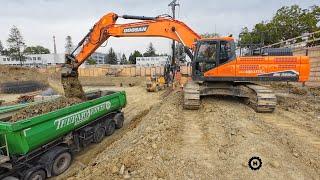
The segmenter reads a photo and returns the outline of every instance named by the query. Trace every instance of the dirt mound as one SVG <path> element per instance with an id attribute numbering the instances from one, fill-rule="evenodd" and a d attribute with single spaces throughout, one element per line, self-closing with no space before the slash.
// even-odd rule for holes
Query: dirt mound
<path id="1" fill-rule="evenodd" d="M 276 90 L 285 90 L 289 92 L 290 93 L 298 95 L 302 95 L 303 96 L 308 94 L 309 90 L 307 87 L 303 87 L 299 84 L 282 83 L 271 83 L 271 87 Z"/>
<path id="2" fill-rule="evenodd" d="M 290 110 L 298 110 L 304 112 L 312 112 L 320 113 L 320 102 L 314 99 L 310 98 L 293 97 L 285 96 L 277 96 L 278 103 L 279 107 L 289 111 Z"/>
<path id="3" fill-rule="evenodd" d="M 316 96 L 320 96 L 320 87 L 310 87 L 309 90 L 312 95 Z"/>
<path id="4" fill-rule="evenodd" d="M 0 65 L 0 76 L 1 76 L 0 80 L 0 84 L 7 82 L 27 81 L 35 81 L 40 82 L 44 84 L 47 84 L 47 77 L 46 75 L 41 73 L 35 68 L 31 68 L 14 66 L 8 66 Z"/>
<path id="5" fill-rule="evenodd" d="M 148 115 L 144 117 L 142 122 L 135 127 L 132 131 L 127 133 L 121 140 L 115 142 L 98 155 L 96 159 L 91 161 L 90 165 L 71 179 L 89 179 L 92 177 L 107 179 L 117 179 L 135 177 L 135 178 L 150 179 L 155 176 L 161 178 L 169 177 L 167 173 L 164 169 L 164 163 L 166 164 L 175 159 L 174 150 L 169 148 L 171 147 L 171 143 L 177 136 L 179 129 L 178 124 L 183 120 L 179 118 L 179 112 L 172 110 L 180 108 L 181 94 L 175 94 L 167 98 L 172 99 L 161 104 L 159 104 L 152 108 Z"/>
<path id="6" fill-rule="evenodd" d="M 57 110 L 68 106 L 82 102 L 84 102 L 80 99 L 76 98 L 67 98 L 61 97 L 63 98 L 59 98 L 53 101 L 41 103 L 39 104 L 29 106 L 15 113 L 9 121 L 11 122 L 15 122 L 20 120 L 32 117 L 39 115 Z"/>
<path id="7" fill-rule="evenodd" d="M 279 108 L 273 113 L 256 113 L 249 107 L 243 104 L 233 97 L 213 97 L 203 98 L 201 108 L 196 111 L 183 110 L 181 104 L 182 94 L 178 92 L 170 95 L 159 104 L 153 107 L 149 113 L 141 119 L 137 127 L 126 133 L 122 138 L 108 146 L 87 166 L 82 168 L 79 172 L 69 179 L 193 179 L 253 179 L 257 177 L 264 179 L 291 179 L 318 179 L 320 163 L 319 138 L 319 122 L 313 114 L 306 115 L 299 110 L 290 112 Z M 254 156 L 258 156 L 263 160 L 262 168 L 258 171 L 253 172 L 248 166 L 248 160 Z"/>

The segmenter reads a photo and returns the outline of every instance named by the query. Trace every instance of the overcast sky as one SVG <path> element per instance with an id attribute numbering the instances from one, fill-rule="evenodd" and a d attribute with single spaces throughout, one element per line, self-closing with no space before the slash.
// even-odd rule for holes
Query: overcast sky
<path id="1" fill-rule="evenodd" d="M 53 43 L 52 36 L 56 35 L 57 48 L 60 53 L 64 53 L 65 38 L 68 34 L 71 36 L 75 45 L 82 38 L 100 17 L 109 12 L 114 12 L 120 15 L 127 14 L 133 15 L 156 16 L 160 14 L 167 14 L 171 13 L 168 5 L 171 0 L 93 0 L 0 0 L 0 39 L 5 46 L 8 36 L 10 28 L 15 24 L 20 30 L 28 46 L 37 45 L 41 45 L 48 48 L 53 52 Z M 222 35 L 226 35 L 230 34 L 238 35 L 242 27 L 246 26 L 250 28 L 255 24 L 264 20 L 269 20 L 274 14 L 276 10 L 285 5 L 299 4 L 302 8 L 307 8 L 312 5 L 319 4 L 319 0 L 197 0 L 180 0 L 181 6 L 177 8 L 177 18 L 184 22 L 198 33 L 211 32 L 216 32 Z M 112 46 L 116 52 L 128 54 L 136 49 L 140 51 L 144 52 L 148 44 L 152 41 L 158 53 L 170 52 L 170 40 L 159 38 L 111 38 L 105 48 L 98 49 L 99 52 L 105 52 Z M 128 22 L 119 19 L 119 23 Z"/>

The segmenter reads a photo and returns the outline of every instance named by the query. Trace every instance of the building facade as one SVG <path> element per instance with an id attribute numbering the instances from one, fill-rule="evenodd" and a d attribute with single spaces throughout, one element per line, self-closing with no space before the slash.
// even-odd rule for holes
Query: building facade
<path id="1" fill-rule="evenodd" d="M 63 64 L 65 61 L 65 55 L 63 54 L 33 54 L 29 55 L 25 55 L 25 59 L 22 63 L 23 66 L 32 67 L 38 67 L 56 65 Z M 0 56 L 0 64 L 3 65 L 20 65 L 20 61 L 7 56 Z"/>
<path id="2" fill-rule="evenodd" d="M 91 58 L 96 62 L 96 65 L 101 65 L 106 64 L 107 60 L 107 54 L 98 52 L 94 52 L 90 57 Z M 89 64 L 86 60 L 85 65 L 89 65 Z"/>
<path id="3" fill-rule="evenodd" d="M 137 57 L 136 60 L 136 66 L 142 66 L 146 67 L 157 66 L 164 66 L 164 65 L 169 63 L 169 57 L 167 56 L 158 56 L 154 57 Z"/>
<path id="4" fill-rule="evenodd" d="M 59 65 L 65 63 L 65 54 L 61 53 L 56 54 L 52 53 L 54 54 L 37 54 L 25 55 L 25 59 L 26 60 L 22 61 L 22 65 L 28 67 L 37 67 L 50 66 Z M 102 53 L 101 53 L 96 52 L 91 55 L 91 58 L 95 61 L 97 65 L 106 64 L 106 59 L 107 55 Z M 0 65 L 20 65 L 20 61 L 7 56 L 0 56 Z M 89 62 L 85 62 L 86 65 Z"/>

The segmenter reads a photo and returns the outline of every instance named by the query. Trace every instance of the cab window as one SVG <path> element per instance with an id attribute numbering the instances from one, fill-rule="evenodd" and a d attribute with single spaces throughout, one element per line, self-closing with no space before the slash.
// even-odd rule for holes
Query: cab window
<path id="1" fill-rule="evenodd" d="M 198 48 L 198 51 L 196 57 L 197 61 L 196 66 L 196 73 L 199 74 L 203 74 L 203 73 L 216 67 L 217 65 L 217 53 L 218 47 L 217 42 L 202 42 Z"/>
<path id="2" fill-rule="evenodd" d="M 216 42 L 205 42 L 201 44 L 198 51 L 197 58 L 198 60 L 214 62 L 215 64 L 216 62 L 217 45 Z"/>
<path id="3" fill-rule="evenodd" d="M 234 42 L 226 41 L 221 41 L 220 46 L 219 64 L 220 65 L 225 63 L 235 58 L 235 46 Z"/>

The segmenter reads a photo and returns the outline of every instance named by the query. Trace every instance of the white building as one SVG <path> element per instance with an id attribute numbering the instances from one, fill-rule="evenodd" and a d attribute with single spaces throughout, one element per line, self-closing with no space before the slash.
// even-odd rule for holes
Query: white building
<path id="1" fill-rule="evenodd" d="M 137 57 L 136 60 L 136 65 L 139 66 L 163 66 L 168 63 L 169 63 L 169 57 L 167 56 L 158 56 L 154 57 Z"/>
<path id="2" fill-rule="evenodd" d="M 65 61 L 65 55 L 63 54 L 34 54 L 30 55 L 25 55 L 26 58 L 25 61 L 22 61 L 22 65 L 24 66 L 35 67 L 48 66 L 52 65 L 63 64 Z M 20 61 L 9 57 L 7 56 L 0 56 L 0 64 L 3 65 L 20 65 Z"/>
<path id="3" fill-rule="evenodd" d="M 65 54 L 63 53 L 56 54 L 52 53 L 54 54 L 37 54 L 25 55 L 26 59 L 22 63 L 23 66 L 34 67 L 40 67 L 45 66 L 56 65 L 65 63 Z M 14 59 L 7 56 L 0 56 L 0 65 L 20 65 L 20 61 Z M 96 52 L 91 55 L 91 58 L 95 60 L 97 65 L 106 64 L 106 54 Z M 84 64 L 88 64 L 87 62 Z"/>
<path id="4" fill-rule="evenodd" d="M 107 58 L 107 54 L 98 52 L 94 52 L 90 57 L 94 60 L 95 60 L 97 66 L 98 65 L 106 64 Z M 85 62 L 85 65 L 88 65 L 88 62 Z"/>

